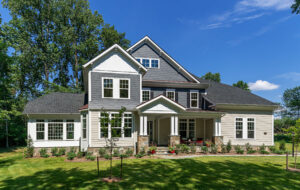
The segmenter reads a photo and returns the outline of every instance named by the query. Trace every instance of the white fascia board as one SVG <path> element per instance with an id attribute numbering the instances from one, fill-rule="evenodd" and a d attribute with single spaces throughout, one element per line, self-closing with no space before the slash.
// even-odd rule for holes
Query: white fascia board
<path id="1" fill-rule="evenodd" d="M 85 68 L 92 64 L 97 60 L 105 55 L 116 48 L 117 49 L 121 52 L 132 61 L 140 68 L 145 72 L 148 70 L 136 60 L 126 51 L 117 44 L 116 44 L 112 46 L 94 58 L 82 66 Z"/>
<path id="2" fill-rule="evenodd" d="M 155 101 L 161 99 L 163 99 L 179 108 L 180 108 L 180 109 L 185 111 L 186 109 L 186 108 L 175 102 L 169 99 L 162 95 L 160 95 L 155 98 L 136 107 L 136 109 L 139 109 L 154 102 Z"/>
<path id="3" fill-rule="evenodd" d="M 141 43 L 145 40 L 147 40 L 154 46 L 169 59 L 177 66 L 180 68 L 178 69 L 182 71 L 187 75 L 197 83 L 201 83 L 194 77 L 178 63 L 170 56 L 164 51 L 153 41 L 147 36 L 145 36 L 145 37 L 126 50 L 127 52 L 131 50 Z"/>

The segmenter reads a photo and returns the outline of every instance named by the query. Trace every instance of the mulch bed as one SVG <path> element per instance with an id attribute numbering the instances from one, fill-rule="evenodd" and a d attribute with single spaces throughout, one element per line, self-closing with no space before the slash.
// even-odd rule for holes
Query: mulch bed
<path id="1" fill-rule="evenodd" d="M 300 172 L 300 169 L 292 168 L 288 168 L 288 171 L 295 172 Z"/>
<path id="2" fill-rule="evenodd" d="M 120 178 L 114 177 L 110 178 L 106 177 L 101 179 L 103 180 L 101 181 L 109 183 L 117 182 L 120 182 L 122 180 Z"/>

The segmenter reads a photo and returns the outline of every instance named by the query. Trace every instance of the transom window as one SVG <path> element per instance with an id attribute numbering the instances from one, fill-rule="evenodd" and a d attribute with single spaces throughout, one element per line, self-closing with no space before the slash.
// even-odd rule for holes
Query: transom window
<path id="1" fill-rule="evenodd" d="M 142 64 L 145 68 L 159 68 L 160 60 L 155 58 L 136 58 L 136 60 Z"/>
<path id="2" fill-rule="evenodd" d="M 48 140 L 63 140 L 63 120 L 49 120 L 48 125 Z"/>
<path id="3" fill-rule="evenodd" d="M 74 120 L 67 120 L 66 127 L 66 136 L 67 134 L 66 139 L 70 140 L 73 139 L 74 139 Z"/>
<path id="4" fill-rule="evenodd" d="M 83 114 L 82 117 L 82 138 L 85 139 L 86 139 L 87 133 L 87 125 L 86 118 L 86 114 Z"/>
<path id="5" fill-rule="evenodd" d="M 127 137 L 132 137 L 133 119 L 133 115 L 130 113 L 124 113 L 120 118 L 119 113 L 110 113 L 102 112 L 100 115 L 100 138 L 105 138 L 116 137 L 120 138 Z M 111 122 L 110 124 L 109 119 L 110 117 Z"/>
<path id="6" fill-rule="evenodd" d="M 198 96 L 198 92 L 191 92 L 190 95 L 190 107 L 193 108 L 198 108 L 198 98 L 199 100 Z"/>
<path id="7" fill-rule="evenodd" d="M 236 138 L 243 138 L 243 118 L 236 118 Z"/>
<path id="8" fill-rule="evenodd" d="M 103 81 L 104 85 L 103 83 L 104 93 L 104 97 L 113 97 L 113 79 L 104 79 Z"/>
<path id="9" fill-rule="evenodd" d="M 142 93 L 142 100 L 143 102 L 146 101 L 150 100 L 150 90 L 143 90 Z"/>
<path id="10" fill-rule="evenodd" d="M 39 140 L 44 140 L 44 136 L 45 128 L 44 120 L 36 120 L 36 139 Z"/>
<path id="11" fill-rule="evenodd" d="M 179 122 L 179 133 L 181 138 L 186 139 L 194 139 L 195 137 L 195 120 L 193 119 L 180 119 Z"/>
<path id="12" fill-rule="evenodd" d="M 167 91 L 166 94 L 167 98 L 171 99 L 171 100 L 175 101 L 175 91 Z"/>
<path id="13" fill-rule="evenodd" d="M 120 80 L 120 98 L 128 98 L 129 92 L 129 81 L 127 80 L 122 80 L 124 79 Z"/>
<path id="14" fill-rule="evenodd" d="M 248 118 L 247 121 L 247 125 L 248 133 L 247 137 L 248 135 L 248 138 L 254 138 L 254 126 L 255 128 L 254 118 Z"/>

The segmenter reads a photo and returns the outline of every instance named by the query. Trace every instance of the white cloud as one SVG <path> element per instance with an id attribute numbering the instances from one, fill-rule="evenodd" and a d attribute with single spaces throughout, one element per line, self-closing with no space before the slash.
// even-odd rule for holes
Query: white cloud
<path id="1" fill-rule="evenodd" d="M 281 78 L 294 81 L 296 82 L 300 81 L 300 73 L 298 72 L 288 72 L 290 73 L 285 73 L 277 76 L 277 78 Z"/>
<path id="2" fill-rule="evenodd" d="M 255 83 L 251 83 L 250 81 L 249 85 L 249 89 L 253 91 L 271 90 L 273 90 L 279 88 L 279 85 L 274 84 L 267 81 L 259 80 L 258 79 Z"/>
<path id="3" fill-rule="evenodd" d="M 291 6 L 293 2 L 293 0 L 243 0 L 236 4 L 236 9 L 241 9 L 241 10 L 250 8 L 265 9 L 271 9 L 280 10 L 289 9 Z"/>

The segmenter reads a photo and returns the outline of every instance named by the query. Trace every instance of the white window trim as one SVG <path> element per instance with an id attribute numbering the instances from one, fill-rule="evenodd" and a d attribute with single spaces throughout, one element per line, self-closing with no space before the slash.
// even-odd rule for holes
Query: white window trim
<path id="1" fill-rule="evenodd" d="M 167 89 L 166 92 L 166 97 L 174 101 L 176 100 L 176 94 L 175 89 Z M 173 93 L 174 95 L 174 99 L 172 99 L 168 97 L 168 93 Z"/>
<path id="2" fill-rule="evenodd" d="M 254 117 L 235 117 L 234 120 L 234 139 L 237 140 L 256 140 L 256 118 Z M 236 138 L 236 119 L 238 118 L 242 118 L 243 125 L 242 138 Z M 254 138 L 248 138 L 248 118 L 254 119 Z"/>
<path id="3" fill-rule="evenodd" d="M 118 138 L 120 139 L 132 139 L 133 137 L 134 120 L 134 114 L 131 112 L 124 112 L 122 116 L 121 127 L 121 137 Z M 124 114 L 131 114 L 132 116 L 132 122 L 131 133 L 131 137 L 125 137 L 124 128 Z M 108 127 L 108 137 L 101 137 L 101 123 L 99 120 L 98 125 L 99 131 L 99 136 L 98 136 L 100 140 L 107 138 L 110 139 L 111 137 L 111 125 L 109 122 Z M 119 112 L 106 112 L 109 116 L 109 118 L 111 118 L 111 114 L 119 114 Z M 101 115 L 101 112 L 100 111 L 98 115 L 99 117 L 100 120 Z"/>
<path id="4" fill-rule="evenodd" d="M 142 90 L 142 102 L 146 102 L 143 100 L 143 93 L 144 91 L 148 91 L 149 93 L 149 101 L 151 98 L 151 90 Z"/>
<path id="5" fill-rule="evenodd" d="M 181 132 L 180 127 L 180 120 L 182 119 L 186 119 L 187 121 L 187 128 L 186 133 L 187 131 L 187 137 L 185 138 L 189 139 L 190 138 L 189 135 L 189 120 L 194 120 L 194 125 L 195 123 L 194 130 L 195 137 L 193 138 L 196 138 L 197 134 L 196 135 L 197 130 L 196 132 L 197 124 L 197 119 L 195 118 L 178 118 L 178 135 L 180 135 L 180 130 Z"/>
<path id="6" fill-rule="evenodd" d="M 86 113 L 85 113 L 81 115 L 81 135 L 82 139 L 86 140 L 87 138 L 87 118 L 88 114 Z M 86 125 L 85 128 L 86 132 L 86 136 L 84 139 L 83 134 L 83 122 L 84 118 L 83 115 L 85 115 L 85 121 L 86 119 L 85 123 Z"/>
<path id="7" fill-rule="evenodd" d="M 123 99 L 125 100 L 130 99 L 131 95 L 131 82 L 130 78 L 123 78 L 107 77 L 102 77 L 102 83 L 101 87 L 102 97 L 104 99 Z M 104 81 L 105 79 L 109 79 L 113 80 L 113 97 L 104 97 Z M 128 98 L 121 98 L 120 95 L 120 80 L 128 80 Z"/>
<path id="8" fill-rule="evenodd" d="M 190 91 L 190 108 L 199 108 L 199 92 L 197 91 Z M 191 96 L 192 98 L 192 93 L 197 93 L 197 106 L 196 107 L 192 107 L 192 100 Z"/>
<path id="9" fill-rule="evenodd" d="M 160 59 L 158 58 L 154 58 L 140 57 L 135 57 L 135 59 L 140 59 L 141 62 L 139 63 L 142 64 L 142 60 L 144 59 L 148 59 L 149 61 L 149 67 L 145 67 L 145 68 L 160 69 Z M 152 60 L 158 60 L 158 67 L 152 67 L 152 62 L 151 64 Z"/>

